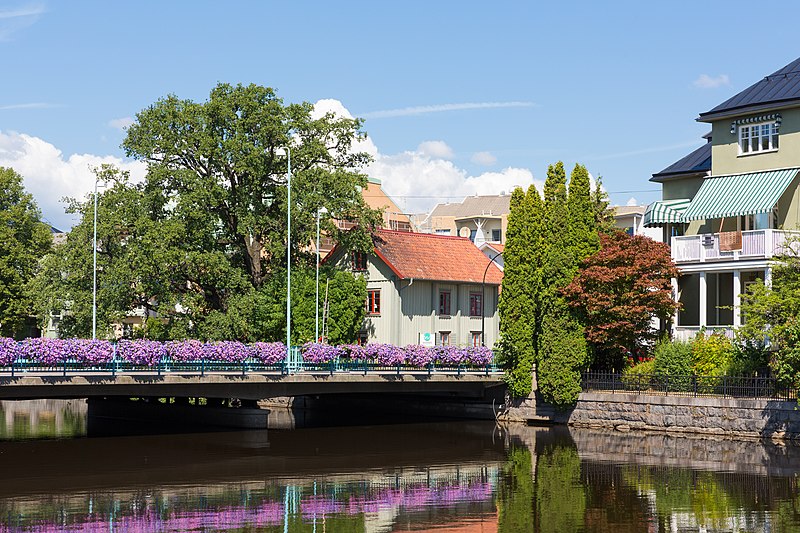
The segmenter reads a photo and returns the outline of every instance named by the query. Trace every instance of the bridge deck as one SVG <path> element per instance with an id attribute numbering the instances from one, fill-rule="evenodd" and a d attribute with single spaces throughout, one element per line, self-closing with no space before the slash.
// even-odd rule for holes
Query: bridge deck
<path id="1" fill-rule="evenodd" d="M 132 371 L 123 373 L 100 371 L 85 372 L 69 371 L 62 373 L 28 371 L 23 373 L 0 372 L 0 400 L 48 398 L 82 398 L 103 396 L 156 397 L 178 396 L 185 397 L 236 398 L 255 400 L 270 397 L 333 394 L 383 393 L 398 394 L 449 394 L 462 397 L 483 397 L 486 389 L 503 384 L 503 374 L 499 372 L 415 371 L 372 371 L 368 373 L 342 372 L 304 371 L 292 374 L 283 374 L 279 372 L 178 372 Z"/>

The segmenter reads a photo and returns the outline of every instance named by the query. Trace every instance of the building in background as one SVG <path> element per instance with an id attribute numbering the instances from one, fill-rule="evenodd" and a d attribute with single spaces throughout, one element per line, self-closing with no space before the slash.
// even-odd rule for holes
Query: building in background
<path id="1" fill-rule="evenodd" d="M 379 230 L 374 238 L 373 253 L 351 253 L 337 248 L 332 251 L 327 261 L 364 276 L 367 282 L 368 299 L 365 303 L 367 312 L 359 342 L 389 343 L 400 346 L 423 343 L 427 339 L 438 345 L 493 346 L 499 337 L 499 320 L 497 310 L 499 288 L 502 281 L 502 271 L 483 254 L 469 239 L 461 237 L 385 230 Z"/>
<path id="2" fill-rule="evenodd" d="M 740 297 L 749 285 L 760 280 L 770 284 L 772 258 L 781 253 L 795 253 L 786 245 L 797 237 L 800 224 L 800 59 L 799 58 L 701 115 L 697 120 L 712 126 L 706 144 L 652 177 L 652 181 L 662 185 L 662 200 L 649 205 L 645 217 L 645 225 L 662 228 L 681 275 L 674 283 L 677 300 L 683 305 L 674 320 L 674 333 L 677 338 L 689 338 L 702 329 L 730 331 L 741 325 Z"/>
<path id="3" fill-rule="evenodd" d="M 466 237 L 477 245 L 487 242 L 504 244 L 510 207 L 510 194 L 502 193 L 498 195 L 472 196 L 466 197 L 461 203 L 444 203 L 436 205 L 433 209 L 419 224 L 418 231 L 433 234 Z"/>
<path id="4" fill-rule="evenodd" d="M 662 242 L 663 236 L 661 228 L 646 227 L 644 223 L 644 215 L 646 210 L 646 206 L 616 206 L 611 208 L 613 215 L 615 227 L 631 235 L 640 235 L 648 237 L 656 241 Z"/>

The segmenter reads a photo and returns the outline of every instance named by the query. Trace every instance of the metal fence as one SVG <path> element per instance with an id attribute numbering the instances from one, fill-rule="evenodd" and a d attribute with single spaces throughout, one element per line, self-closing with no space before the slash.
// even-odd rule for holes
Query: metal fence
<path id="1" fill-rule="evenodd" d="M 625 375 L 620 373 L 595 371 L 582 374 L 582 391 L 592 391 L 681 396 L 708 396 L 738 398 L 791 400 L 798 398 L 796 388 L 788 387 L 771 377 L 704 376 L 652 375 Z"/>
<path id="2" fill-rule="evenodd" d="M 181 362 L 164 359 L 152 366 L 140 365 L 115 358 L 107 363 L 91 365 L 81 362 L 69 360 L 52 365 L 45 365 L 37 362 L 17 361 L 7 366 L 0 366 L 0 376 L 21 377 L 27 375 L 40 374 L 68 376 L 107 374 L 114 376 L 121 374 L 154 374 L 158 376 L 171 373 L 180 374 L 191 374 L 203 376 L 207 374 L 278 374 L 285 375 L 300 372 L 333 374 L 338 373 L 383 374 L 454 374 L 476 374 L 489 375 L 499 372 L 494 364 L 479 366 L 428 364 L 422 367 L 404 364 L 396 365 L 388 365 L 367 361 L 339 359 L 328 362 L 314 362 L 304 361 L 300 358 L 292 358 L 269 365 L 252 358 L 241 362 L 201 361 Z"/>

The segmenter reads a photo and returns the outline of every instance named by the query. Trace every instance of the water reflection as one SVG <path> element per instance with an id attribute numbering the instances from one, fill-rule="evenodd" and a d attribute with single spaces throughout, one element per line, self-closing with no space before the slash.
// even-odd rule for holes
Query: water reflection
<path id="1" fill-rule="evenodd" d="M 800 531 L 799 448 L 792 445 L 560 428 L 540 429 L 515 426 L 497 429 L 493 423 L 447 423 L 315 428 L 289 430 L 49 439 L 30 439 L 34 435 L 54 435 L 32 423 L 23 432 L 27 440 L 0 440 L 0 531 L 224 531 L 389 532 L 393 531 L 508 532 L 778 532 Z M 54 405 L 35 404 L 38 414 L 6 416 L 6 420 L 56 420 Z"/>
<path id="2" fill-rule="evenodd" d="M 42 438 L 73 437 L 86 435 L 87 405 L 84 400 L 64 400 L 42 399 L 40 400 L 10 401 L 0 401 L 0 420 L 5 421 L 0 427 L 0 440 Z"/>

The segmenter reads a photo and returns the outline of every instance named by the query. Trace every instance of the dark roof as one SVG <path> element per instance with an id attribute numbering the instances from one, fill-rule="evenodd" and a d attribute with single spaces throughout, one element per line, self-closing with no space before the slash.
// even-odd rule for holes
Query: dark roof
<path id="1" fill-rule="evenodd" d="M 469 239 L 460 237 L 386 230 L 378 230 L 374 236 L 375 254 L 388 265 L 400 279 L 412 279 L 459 282 L 481 284 L 486 272 L 485 281 L 487 285 L 501 285 L 503 274 Z"/>
<path id="2" fill-rule="evenodd" d="M 664 178 L 685 174 L 693 174 L 706 172 L 711 170 L 711 142 L 707 143 L 661 171 L 653 175 L 650 181 L 660 181 Z"/>
<path id="3" fill-rule="evenodd" d="M 698 121 L 706 121 L 750 110 L 754 111 L 782 106 L 796 100 L 800 100 L 800 57 L 789 64 L 759 81 L 707 112 L 700 114 Z"/>

